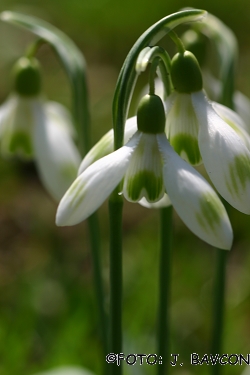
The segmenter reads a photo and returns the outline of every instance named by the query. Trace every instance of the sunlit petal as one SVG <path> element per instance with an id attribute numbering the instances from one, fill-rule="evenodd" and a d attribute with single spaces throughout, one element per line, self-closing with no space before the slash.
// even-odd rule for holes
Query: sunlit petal
<path id="1" fill-rule="evenodd" d="M 132 157 L 125 176 L 123 189 L 123 193 L 126 199 L 133 202 L 139 202 L 144 196 L 148 202 L 155 202 L 162 198 L 164 193 L 164 188 L 162 174 L 162 161 L 157 142 L 156 137 L 154 134 L 141 133 L 141 139 Z"/>
<path id="2" fill-rule="evenodd" d="M 221 119 L 210 104 L 205 97 L 203 92 L 192 93 L 192 98 L 197 117 L 200 124 L 199 145 L 205 167 L 207 172 L 216 188 L 223 197 L 234 207 L 243 213 L 250 214 L 250 153 L 240 137 L 237 134 L 226 122 Z"/>
<path id="3" fill-rule="evenodd" d="M 81 164 L 79 169 L 78 174 L 80 174 L 90 165 L 97 160 L 107 155 L 113 151 L 114 145 L 114 133 L 112 128 L 111 130 L 106 133 L 95 145 L 87 154 L 84 158 Z M 124 132 L 124 143 L 126 144 L 127 142 L 137 130 L 137 126 L 136 117 L 132 117 L 126 121 Z"/>
<path id="4" fill-rule="evenodd" d="M 217 113 L 227 124 L 231 126 L 234 130 L 240 137 L 245 144 L 248 149 L 250 150 L 250 136 L 245 129 L 246 129 L 246 125 L 242 118 L 235 112 L 225 106 L 215 102 L 211 103 L 214 109 Z"/>
<path id="5" fill-rule="evenodd" d="M 201 163 L 201 157 L 198 144 L 198 131 L 199 127 L 196 116 L 194 111 L 190 94 L 178 93 L 172 93 L 169 97 L 166 102 L 166 134 L 168 138 L 171 145 L 180 156 L 191 164 L 193 165 L 197 165 Z"/>
<path id="6" fill-rule="evenodd" d="M 77 171 L 80 164 L 80 155 L 64 123 L 64 117 L 61 117 L 61 112 L 56 113 L 54 107 L 52 115 L 50 109 L 41 105 L 37 104 L 33 106 L 33 110 L 35 122 L 35 126 L 33 134 L 34 147 L 35 151 L 35 160 L 41 180 L 48 191 L 55 200 L 60 200 L 69 187 L 77 176 Z"/>
<path id="7" fill-rule="evenodd" d="M 89 216 L 101 205 L 123 178 L 134 150 L 139 142 L 141 134 L 137 132 L 126 145 L 114 152 L 100 159 L 91 165 L 81 174 L 78 177 L 71 186 L 62 199 L 57 210 L 56 222 L 58 226 L 73 225 L 85 220 Z"/>
<path id="8" fill-rule="evenodd" d="M 227 214 L 223 205 L 215 192 L 205 179 L 193 168 L 176 154 L 169 144 L 164 134 L 159 134 L 157 137 L 160 149 L 162 153 L 164 164 L 163 173 L 166 190 L 173 205 L 178 214 L 190 230 L 203 240 L 213 246 L 224 249 L 231 249 L 233 235 L 231 226 Z"/>

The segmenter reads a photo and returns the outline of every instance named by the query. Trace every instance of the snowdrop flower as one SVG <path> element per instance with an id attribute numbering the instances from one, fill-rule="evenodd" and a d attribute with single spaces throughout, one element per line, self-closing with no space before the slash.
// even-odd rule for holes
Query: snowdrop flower
<path id="1" fill-rule="evenodd" d="M 96 210 L 112 192 L 123 179 L 122 192 L 126 199 L 132 202 L 138 202 L 143 198 L 150 203 L 157 202 L 163 197 L 165 190 L 178 214 L 189 228 L 198 236 L 213 246 L 225 249 L 230 249 L 232 242 L 232 229 L 225 209 L 215 192 L 204 178 L 192 167 L 181 158 L 171 147 L 164 132 L 165 124 L 165 116 L 164 109 L 161 99 L 155 95 L 146 95 L 142 100 L 138 108 L 137 119 L 138 129 L 132 137 L 124 146 L 110 154 L 96 161 L 81 173 L 63 197 L 57 210 L 56 221 L 57 225 L 74 225 L 84 220 Z"/>
<path id="2" fill-rule="evenodd" d="M 41 82 L 40 69 L 36 58 L 29 59 L 24 57 L 18 60 L 14 70 L 14 91 L 0 108 L 0 148 L 3 155 L 7 157 L 17 155 L 25 159 L 34 159 L 37 166 L 39 175 L 43 184 L 54 199 L 59 200 L 76 177 L 78 168 L 80 163 L 80 156 L 72 139 L 72 127 L 69 114 L 65 108 L 58 103 L 50 102 L 46 102 L 41 95 Z"/>
<path id="3" fill-rule="evenodd" d="M 249 138 L 247 134 L 241 127 L 239 123 L 239 117 L 232 111 L 226 110 L 225 107 L 216 105 L 210 102 L 202 89 L 202 78 L 197 60 L 192 53 L 185 51 L 174 56 L 172 63 L 171 76 L 175 91 L 171 94 L 167 100 L 166 111 L 166 133 L 170 143 L 178 154 L 192 165 L 197 165 L 203 162 L 206 170 L 213 183 L 220 194 L 234 207 L 243 213 L 250 214 L 250 165 Z"/>

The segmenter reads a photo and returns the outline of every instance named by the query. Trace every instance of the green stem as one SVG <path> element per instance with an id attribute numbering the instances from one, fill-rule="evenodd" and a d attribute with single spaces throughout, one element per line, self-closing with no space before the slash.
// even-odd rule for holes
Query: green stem
<path id="1" fill-rule="evenodd" d="M 184 53 L 186 50 L 182 41 L 175 32 L 176 31 L 171 30 L 169 33 L 169 35 L 173 41 L 175 43 L 179 53 Z"/>
<path id="2" fill-rule="evenodd" d="M 110 333 L 109 352 L 112 353 L 118 354 L 122 352 L 122 219 L 123 199 L 118 193 L 118 188 L 112 194 L 109 201 L 110 227 L 110 318 Z M 122 375 L 122 366 L 115 363 L 109 365 L 109 375 Z"/>
<path id="3" fill-rule="evenodd" d="M 217 266 L 216 271 L 216 277 L 214 287 L 214 295 L 213 318 L 212 339 L 211 348 L 211 352 L 213 355 L 218 354 L 222 354 L 223 334 L 224 322 L 225 291 L 226 283 L 225 281 L 226 277 L 226 266 L 228 253 L 225 251 L 216 248 L 216 262 Z M 212 375 L 217 375 L 221 374 L 222 367 L 219 363 L 211 367 Z"/>
<path id="4" fill-rule="evenodd" d="M 158 358 L 157 375 L 166 375 L 169 373 L 170 351 L 170 319 L 169 315 L 170 299 L 171 271 L 171 260 L 172 256 L 171 252 L 172 236 L 172 206 L 160 209 L 160 251 L 159 274 L 159 310 L 158 333 Z M 159 361 L 159 356 L 161 357 L 161 361 Z"/>
<path id="5" fill-rule="evenodd" d="M 92 258 L 93 266 L 94 280 L 96 295 L 99 314 L 100 327 L 103 345 L 103 350 L 105 354 L 108 353 L 108 345 L 107 322 L 107 318 L 104 307 L 104 297 L 103 284 L 101 274 L 100 250 L 100 244 L 99 227 L 98 218 L 96 213 L 95 213 L 89 217 L 88 222 L 89 228 L 90 238 L 92 249 Z"/>

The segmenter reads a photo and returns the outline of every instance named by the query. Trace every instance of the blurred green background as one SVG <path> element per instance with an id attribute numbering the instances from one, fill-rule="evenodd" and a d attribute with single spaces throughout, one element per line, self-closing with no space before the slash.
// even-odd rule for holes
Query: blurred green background
<path id="1" fill-rule="evenodd" d="M 51 200 L 39 182 L 34 164 L 23 164 L 20 160 L 0 160 L 0 375 L 28 375 L 60 365 L 83 365 L 100 375 L 103 361 L 95 299 L 93 291 L 91 256 L 86 222 L 71 228 L 57 228 L 54 223 L 57 204 Z M 250 97 L 250 21 L 250 4 L 243 0 L 229 2 L 225 0 L 195 1 L 129 0 L 122 2 L 115 0 L 46 0 L 42 2 L 35 0 L 20 1 L 3 0 L 0 5 L 0 11 L 9 10 L 30 14 L 45 19 L 69 35 L 83 52 L 87 61 L 93 130 L 92 137 L 95 143 L 112 125 L 111 110 L 113 94 L 120 68 L 129 50 L 140 35 L 152 24 L 161 18 L 184 7 L 190 6 L 205 9 L 217 16 L 233 30 L 239 42 L 240 57 L 238 65 L 237 88 Z M 170 372 L 175 375 L 206 374 L 211 373 L 211 366 L 190 366 L 190 354 L 194 352 L 202 355 L 209 352 L 215 254 L 215 250 L 194 236 L 175 215 L 174 228 L 171 317 L 172 321 L 172 353 L 179 353 L 184 366 L 173 367 Z M 158 241 L 159 223 L 158 213 L 125 201 L 124 215 L 124 353 L 154 353 L 157 304 Z M 234 245 L 229 257 L 227 272 L 227 288 L 224 345 L 223 353 L 250 353 L 250 218 L 231 209 L 230 216 L 234 230 Z M 31 34 L 9 25 L 0 24 L 0 101 L 4 102 L 10 91 L 10 74 L 13 63 L 21 56 L 29 43 L 34 40 Z M 44 90 L 48 99 L 58 101 L 69 107 L 71 102 L 69 84 L 57 59 L 49 47 L 43 46 L 38 54 L 44 73 Z M 102 261 L 105 290 L 108 296 L 108 221 L 107 203 L 100 210 L 102 241 Z M 128 374 L 154 374 L 156 368 L 145 366 L 125 366 Z M 244 366 L 225 366 L 224 373 L 230 375 L 242 373 Z"/>

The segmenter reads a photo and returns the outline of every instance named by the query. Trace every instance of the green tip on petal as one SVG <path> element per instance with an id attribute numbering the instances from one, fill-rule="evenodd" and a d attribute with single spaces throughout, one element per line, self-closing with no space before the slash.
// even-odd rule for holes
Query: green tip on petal
<path id="1" fill-rule="evenodd" d="M 14 81 L 14 88 L 16 92 L 22 96 L 36 96 L 40 93 L 41 89 L 41 80 L 40 65 L 36 58 L 29 58 L 23 57 L 18 60 L 13 69 Z"/>
<path id="2" fill-rule="evenodd" d="M 8 151 L 9 152 L 13 154 L 20 154 L 25 157 L 30 158 L 32 157 L 33 153 L 33 148 L 31 143 L 31 139 L 29 135 L 26 132 L 16 131 L 11 136 L 9 140 Z"/>
<path id="3" fill-rule="evenodd" d="M 175 150 L 181 157 L 187 161 L 192 165 L 196 165 L 200 164 L 202 159 L 201 156 L 199 149 L 198 142 L 197 138 L 190 136 L 192 135 L 186 134 L 180 134 L 180 133 L 169 139 L 170 143 Z"/>
<path id="4" fill-rule="evenodd" d="M 178 53 L 173 57 L 171 67 L 171 76 L 173 85 L 176 91 L 183 93 L 190 93 L 200 91 L 202 90 L 203 86 L 202 76 L 198 61 L 194 55 L 190 51 L 186 51 L 183 53 Z"/>
<path id="5" fill-rule="evenodd" d="M 150 202 L 154 202 L 158 201 L 161 197 L 163 193 L 163 180 L 162 176 L 156 176 L 153 172 L 144 170 L 138 173 L 132 177 L 127 181 L 127 194 L 131 201 L 138 201 L 142 196 L 146 196 L 147 200 Z"/>
<path id="6" fill-rule="evenodd" d="M 230 192 L 235 194 L 239 197 L 241 189 L 245 190 L 247 182 L 250 181 L 250 160 L 248 156 L 243 154 L 244 155 L 239 155 L 235 157 L 233 162 L 229 164 L 231 165 L 229 166 L 230 178 L 230 184 L 228 181 L 227 185 Z"/>
<path id="7" fill-rule="evenodd" d="M 141 100 L 138 107 L 137 116 L 137 122 L 138 128 L 141 132 L 146 133 L 154 134 L 163 133 L 165 128 L 165 112 L 164 107 L 162 101 L 159 96 L 155 95 L 145 95 Z"/>

